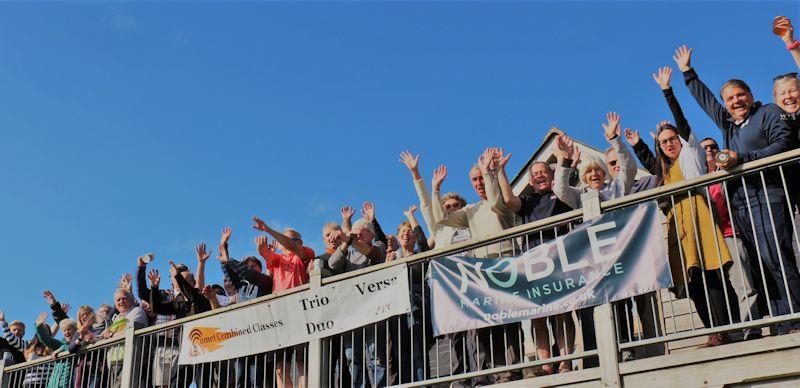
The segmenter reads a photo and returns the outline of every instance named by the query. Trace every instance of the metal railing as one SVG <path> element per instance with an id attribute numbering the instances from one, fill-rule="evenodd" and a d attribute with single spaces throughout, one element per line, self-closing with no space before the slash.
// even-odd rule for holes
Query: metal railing
<path id="1" fill-rule="evenodd" d="M 324 279 L 314 270 L 311 283 L 288 291 L 139 330 L 128 329 L 125 337 L 104 341 L 73 354 L 35 360 L 0 368 L 0 387 L 43 387 L 55 371 L 66 374 L 71 387 L 141 387 L 158 386 L 181 387 L 228 387 L 243 386 L 271 387 L 303 384 L 314 387 L 371 386 L 425 386 L 456 381 L 494 382 L 580 368 L 596 368 L 599 377 L 605 385 L 620 386 L 619 363 L 631 359 L 630 350 L 646 349 L 634 357 L 649 357 L 670 351 L 667 345 L 674 341 L 717 334 L 748 335 L 780 332 L 784 324 L 800 321 L 800 313 L 791 302 L 787 311 L 771 302 L 757 314 L 748 309 L 738 315 L 739 306 L 751 306 L 755 296 L 740 292 L 748 272 L 757 272 L 750 285 L 768 300 L 776 300 L 781 291 L 796 303 L 790 284 L 793 266 L 786 264 L 797 256 L 778 249 L 778 262 L 767 263 L 775 246 L 786 245 L 786 238 L 800 251 L 797 226 L 792 216 L 796 200 L 788 173 L 800 163 L 800 149 L 751 162 L 730 171 L 721 171 L 608 201 L 584 204 L 584 208 L 506 230 L 493 236 L 466 241 L 399 260 Z M 732 219 L 732 245 L 712 234 L 710 251 L 723 252 L 730 244 L 730 264 L 706 270 L 701 256 L 699 272 L 687 270 L 684 245 L 677 245 L 678 257 L 671 257 L 680 273 L 673 273 L 675 288 L 554 317 L 434 337 L 430 325 L 429 291 L 425 279 L 430 260 L 450 255 L 482 255 L 491 250 L 514 256 L 540 243 L 569 231 L 574 224 L 597 217 L 602 212 L 656 199 L 663 206 L 666 238 L 686 224 L 695 226 L 687 235 L 704 234 L 703 227 L 716 225 L 722 212 Z M 412 312 L 339 334 L 292 347 L 237 359 L 187 366 L 176 365 L 183 323 L 262 303 L 298 292 L 397 265 L 408 265 Z M 779 187 L 788 208 L 774 208 L 781 201 L 775 198 L 734 197 L 760 183 L 761 189 Z M 748 262 L 750 271 L 743 267 L 743 252 L 756 251 Z M 781 210 L 791 229 L 775 224 Z M 745 233 L 753 234 L 748 248 L 735 240 L 748 238 Z M 756 226 L 766 219 L 772 227 L 766 232 Z M 684 296 L 689 290 L 698 307 L 693 307 Z M 284 382 L 275 377 L 279 365 Z M 723 196 L 727 204 L 717 206 Z M 772 196 L 779 190 L 766 190 Z M 723 286 L 712 286 L 715 279 Z M 732 284 L 738 276 L 741 284 Z"/>

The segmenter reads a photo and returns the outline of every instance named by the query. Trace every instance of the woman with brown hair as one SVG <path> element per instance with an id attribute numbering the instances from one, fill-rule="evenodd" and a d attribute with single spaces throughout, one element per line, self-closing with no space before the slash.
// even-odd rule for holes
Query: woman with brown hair
<path id="1" fill-rule="evenodd" d="M 668 248 L 676 295 L 688 292 L 705 327 L 709 328 L 727 324 L 740 319 L 735 293 L 726 272 L 733 263 L 721 229 L 718 223 L 720 219 L 715 206 L 708 207 L 708 197 L 701 191 L 693 189 L 675 194 L 670 198 L 667 215 L 668 231 Z M 648 169 L 657 173 L 660 185 L 668 184 L 694 178 L 705 174 L 705 155 L 682 112 L 669 84 L 672 71 L 670 67 L 662 67 L 652 76 L 662 89 L 677 125 L 664 121 L 658 125 L 655 140 L 656 155 L 654 159 L 650 153 L 650 160 L 641 160 Z M 712 334 L 704 346 L 714 346 L 730 342 L 727 334 Z M 633 133 L 627 128 L 625 137 L 634 137 Z M 637 152 L 641 159 L 643 153 Z"/>

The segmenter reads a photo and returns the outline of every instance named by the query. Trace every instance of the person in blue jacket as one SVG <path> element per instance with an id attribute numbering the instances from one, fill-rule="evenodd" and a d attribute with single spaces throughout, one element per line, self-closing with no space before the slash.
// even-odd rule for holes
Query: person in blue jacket
<path id="1" fill-rule="evenodd" d="M 760 265 L 752 265 L 754 272 L 764 272 L 755 276 L 759 287 L 764 286 L 766 290 L 759 290 L 759 295 L 766 298 L 766 311 L 773 316 L 800 312 L 800 278 L 792 247 L 792 237 L 791 216 L 779 172 L 775 170 L 765 170 L 761 173 L 748 175 L 743 179 L 733 179 L 728 184 L 728 191 L 732 194 L 731 203 L 734 210 L 734 222 L 749 257 L 758 258 Z M 785 121 L 781 119 L 781 109 L 774 104 L 763 104 L 755 100 L 749 87 L 744 81 L 732 79 L 723 84 L 720 94 L 723 103 L 719 102 L 690 65 L 692 50 L 684 45 L 677 49 L 673 58 L 683 73 L 685 82 L 694 98 L 722 132 L 726 149 L 722 151 L 730 156 L 725 162 L 716 162 L 719 168 L 730 169 L 740 164 L 771 156 L 795 148 L 791 130 Z M 783 323 L 776 326 L 779 334 L 800 331 L 800 323 Z"/>

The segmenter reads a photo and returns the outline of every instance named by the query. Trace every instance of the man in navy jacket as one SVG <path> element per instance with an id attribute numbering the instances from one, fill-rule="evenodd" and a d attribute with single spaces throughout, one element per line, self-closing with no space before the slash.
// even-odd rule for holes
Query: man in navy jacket
<path id="1" fill-rule="evenodd" d="M 748 255 L 754 258 L 760 257 L 767 290 L 759 290 L 759 295 L 767 296 L 769 314 L 774 316 L 800 312 L 800 278 L 792 249 L 790 213 L 779 173 L 774 170 L 767 170 L 760 174 L 754 174 L 745 178 L 744 183 L 739 179 L 731 180 L 728 184 L 736 229 L 740 234 Z M 749 87 L 743 81 L 734 79 L 727 81 L 723 86 L 720 94 L 724 104 L 720 104 L 712 92 L 703 84 L 690 64 L 692 50 L 684 46 L 677 48 L 674 58 L 683 73 L 686 84 L 695 99 L 722 132 L 725 146 L 730 157 L 725 163 L 716 162 L 719 167 L 729 169 L 739 164 L 774 155 L 795 148 L 790 127 L 781 118 L 781 109 L 773 104 L 763 104 L 755 101 Z M 785 323 L 777 325 L 778 333 L 794 332 L 800 330 L 800 325 Z M 753 265 L 754 271 L 759 271 L 759 265 Z M 762 282 L 755 282 L 761 287 Z"/>

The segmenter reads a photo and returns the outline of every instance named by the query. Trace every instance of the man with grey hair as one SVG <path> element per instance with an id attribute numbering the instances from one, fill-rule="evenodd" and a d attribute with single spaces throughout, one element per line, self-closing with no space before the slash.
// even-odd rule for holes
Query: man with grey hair
<path id="1" fill-rule="evenodd" d="M 433 181 L 434 190 L 433 195 L 434 199 L 433 214 L 435 221 L 439 224 L 459 228 L 468 228 L 472 238 L 482 238 L 491 236 L 513 226 L 514 212 L 504 203 L 500 190 L 497 171 L 499 156 L 499 149 L 487 148 L 479 158 L 477 163 L 469 172 L 470 182 L 481 200 L 455 211 L 446 212 L 442 205 L 441 193 L 437 190 L 446 176 L 448 170 L 443 166 L 435 170 Z M 489 367 L 510 366 L 520 361 L 520 351 L 521 325 L 516 323 L 477 330 L 480 348 L 486 349 L 490 343 L 494 364 Z M 475 257 L 495 258 L 513 254 L 518 250 L 514 240 L 506 240 L 474 250 Z M 498 373 L 494 377 L 494 384 L 521 378 L 519 371 Z M 469 356 L 477 358 L 477 363 L 484 364 L 483 353 L 477 350 Z M 468 384 L 483 384 L 473 381 Z"/>
<path id="2" fill-rule="evenodd" d="M 330 257 L 329 262 L 330 267 L 335 270 L 344 272 L 348 272 L 384 262 L 386 252 L 386 245 L 380 241 L 373 241 L 375 236 L 375 232 L 373 224 L 362 218 L 355 222 L 349 235 L 342 239 L 338 249 L 333 252 Z"/>
<path id="3" fill-rule="evenodd" d="M 323 278 L 339 274 L 343 272 L 330 267 L 329 260 L 331 256 L 341 244 L 344 234 L 340 225 L 335 222 L 328 222 L 323 226 L 322 233 L 322 238 L 326 252 L 320 255 L 315 258 L 316 265 L 320 265 L 320 271 Z"/>
<path id="4" fill-rule="evenodd" d="M 344 351 L 352 385 L 358 387 L 368 384 L 361 379 L 366 374 L 372 387 L 394 384 L 386 381 L 388 360 L 387 349 L 391 349 L 391 340 L 382 340 L 388 338 L 385 325 L 370 325 L 364 330 L 359 329 L 343 335 Z M 329 266 L 335 271 L 348 272 L 384 262 L 386 254 L 386 245 L 381 241 L 375 240 L 375 230 L 372 223 L 363 218 L 358 220 L 353 224 L 349 234 L 342 236 L 340 244 L 331 255 L 328 261 Z M 341 367 L 336 364 L 335 379 L 337 383 L 343 380 Z M 367 360 L 364 359 L 363 348 L 366 348 Z M 367 369 L 366 373 L 362 373 L 365 361 Z"/>
<path id="5" fill-rule="evenodd" d="M 273 283 L 273 292 L 278 292 L 305 284 L 309 282 L 308 267 L 310 262 L 314 259 L 315 255 L 312 249 L 303 245 L 302 237 L 295 229 L 287 228 L 281 233 L 271 228 L 258 217 L 252 217 L 255 224 L 252 228 L 265 232 L 275 239 L 278 244 L 274 245 L 268 244 L 266 236 L 261 236 L 256 240 L 259 254 L 265 259 L 267 270 L 272 273 Z M 280 249 L 281 253 L 276 253 L 276 248 Z"/>
<path id="6" fill-rule="evenodd" d="M 142 328 L 147 326 L 149 322 L 146 312 L 139 306 L 134 305 L 135 300 L 133 295 L 128 289 L 118 289 L 114 294 L 114 305 L 117 311 L 112 318 L 112 323 L 102 334 L 103 339 L 121 336 L 125 335 L 125 329 L 129 327 L 136 329 Z M 122 382 L 121 378 L 122 370 L 122 363 L 124 359 L 124 345 L 117 345 L 109 348 L 106 355 L 106 359 L 110 368 L 109 379 L 109 386 L 113 388 L 122 387 Z"/>

